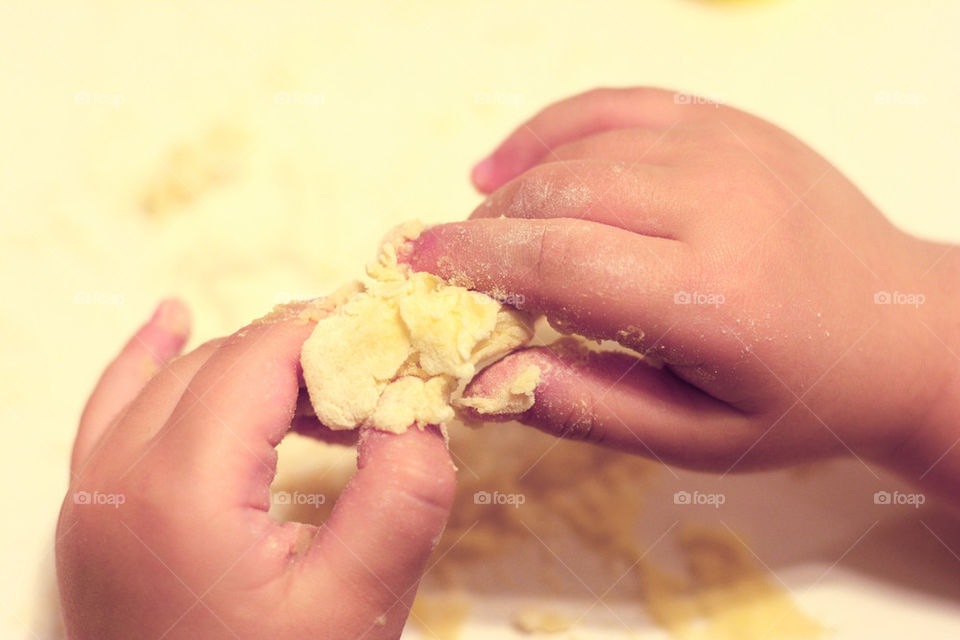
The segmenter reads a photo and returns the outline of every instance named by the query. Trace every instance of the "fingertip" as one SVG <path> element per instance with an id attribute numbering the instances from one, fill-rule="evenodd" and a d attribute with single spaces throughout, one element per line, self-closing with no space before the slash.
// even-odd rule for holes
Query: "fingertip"
<path id="1" fill-rule="evenodd" d="M 560 359 L 547 347 L 534 347 L 518 351 L 505 357 L 481 371 L 466 387 L 462 397 L 466 401 L 462 410 L 468 418 L 479 421 L 498 422 L 510 421 L 531 422 L 536 414 L 536 406 L 548 401 L 552 391 L 550 380 L 557 375 L 554 369 Z M 531 387 L 523 383 L 519 388 L 517 384 L 531 368 L 535 367 L 536 377 Z"/>
<path id="2" fill-rule="evenodd" d="M 169 298 L 163 300 L 158 304 L 149 320 L 135 336 L 134 351 L 146 350 L 157 366 L 161 365 L 179 354 L 189 336 L 191 325 L 191 318 L 189 310 L 183 302 L 175 298 Z"/>
<path id="3" fill-rule="evenodd" d="M 432 503 L 442 508 L 449 508 L 452 504 L 455 487 L 455 470 L 444 433 L 435 424 L 420 428 L 412 426 L 405 432 L 398 434 L 372 429 L 363 429 L 360 435 L 358 446 L 358 468 L 362 469 L 373 461 L 377 465 L 389 465 L 394 467 L 397 478 L 401 480 L 406 490 L 426 502 Z M 403 468 L 397 468 L 395 463 L 403 463 Z"/>
<path id="4" fill-rule="evenodd" d="M 444 527 L 455 497 L 456 485 L 456 469 L 448 448 L 446 438 L 437 426 L 430 425 L 422 428 L 412 426 L 404 433 L 396 434 L 368 428 L 361 431 L 357 452 L 358 478 L 362 477 L 355 499 L 361 495 L 379 506 L 378 518 L 368 514 L 362 515 L 372 535 L 388 535 L 396 541 L 398 552 L 402 546 L 411 558 L 430 551 L 434 542 Z"/>
<path id="5" fill-rule="evenodd" d="M 133 401 L 159 369 L 180 353 L 189 333 L 190 319 L 188 308 L 179 299 L 171 298 L 160 302 L 147 322 L 129 339 L 124 347 L 103 373 L 88 401 L 82 414 L 71 465 L 73 469 L 78 469 L 112 420 Z"/>
<path id="6" fill-rule="evenodd" d="M 495 190 L 498 185 L 496 181 L 496 162 L 493 156 L 489 156 L 477 163 L 473 168 L 471 172 L 471 180 L 475 188 L 480 192 L 484 194 L 488 194 Z"/>
<path id="7" fill-rule="evenodd" d="M 162 300 L 157 306 L 149 322 L 169 335 L 186 337 L 189 335 L 191 325 L 191 315 L 188 307 L 178 298 L 171 297 Z"/>
<path id="8" fill-rule="evenodd" d="M 425 229 L 416 239 L 409 242 L 401 260 L 417 271 L 425 271 L 433 273 L 437 273 L 442 262 L 443 250 L 446 225 L 442 224 Z"/>
<path id="9" fill-rule="evenodd" d="M 347 446 L 356 446 L 358 439 L 358 433 L 354 430 L 332 430 L 322 424 L 315 416 L 301 415 L 296 415 L 291 419 L 290 431 L 306 437 L 326 443 Z"/>
<path id="10" fill-rule="evenodd" d="M 327 523 L 325 535 L 318 537 L 313 556 L 324 562 L 324 571 L 340 576 L 354 588 L 359 588 L 369 595 L 368 601 L 375 610 L 396 603 L 400 594 L 408 594 L 407 605 L 444 528 L 452 506 L 455 492 L 455 471 L 444 439 L 436 427 L 412 428 L 399 434 L 362 429 L 358 446 L 358 471 L 337 502 Z"/>

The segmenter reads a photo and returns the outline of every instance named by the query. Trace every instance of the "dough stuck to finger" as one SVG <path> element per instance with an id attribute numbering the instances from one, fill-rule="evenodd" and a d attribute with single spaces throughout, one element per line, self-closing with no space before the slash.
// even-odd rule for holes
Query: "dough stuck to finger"
<path id="1" fill-rule="evenodd" d="M 524 313 L 507 307 L 490 296 L 455 285 L 427 272 L 415 272 L 397 260 L 397 252 L 424 229 L 420 223 L 412 222 L 395 229 L 381 247 L 377 260 L 367 266 L 366 274 L 352 294 L 327 317 L 321 319 L 300 352 L 304 379 L 317 418 L 333 430 L 353 429 L 362 425 L 400 434 L 413 425 L 441 424 L 454 417 L 453 405 L 479 367 L 528 343 L 533 335 L 531 323 Z"/>
<path id="2" fill-rule="evenodd" d="M 460 397 L 458 405 L 472 409 L 479 414 L 490 415 L 513 415 L 522 413 L 533 407 L 535 400 L 535 389 L 541 380 L 542 372 L 539 366 L 531 364 L 520 369 L 513 374 L 497 381 L 491 389 L 485 389 L 483 394 Z"/>

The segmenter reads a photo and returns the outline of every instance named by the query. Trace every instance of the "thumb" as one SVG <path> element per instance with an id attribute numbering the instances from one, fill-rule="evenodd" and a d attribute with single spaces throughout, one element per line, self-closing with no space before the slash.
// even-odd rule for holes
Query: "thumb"
<path id="1" fill-rule="evenodd" d="M 454 498 L 455 469 L 443 438 L 434 426 L 422 430 L 412 427 L 402 435 L 370 430 L 362 432 L 359 445 L 358 471 L 342 494 L 311 552 L 322 565 L 325 573 L 342 584 L 347 597 L 370 608 L 364 612 L 357 612 L 361 620 L 376 620 L 386 624 L 377 631 L 389 637 L 393 630 L 398 637 L 405 622 L 425 566 L 446 524 Z"/>

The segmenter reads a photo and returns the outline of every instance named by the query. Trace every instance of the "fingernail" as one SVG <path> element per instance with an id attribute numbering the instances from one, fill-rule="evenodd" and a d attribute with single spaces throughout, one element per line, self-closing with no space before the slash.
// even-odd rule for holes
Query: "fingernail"
<path id="1" fill-rule="evenodd" d="M 471 178 L 475 186 L 485 188 L 493 181 L 495 169 L 495 164 L 492 157 L 487 157 L 475 165 L 471 172 Z"/>
<path id="2" fill-rule="evenodd" d="M 184 304 L 178 300 L 173 298 L 163 300 L 157 307 L 151 319 L 151 323 L 155 323 L 166 332 L 173 335 L 185 335 L 189 332 L 190 324 L 190 317 L 189 312 Z"/>
<path id="3" fill-rule="evenodd" d="M 395 245 L 396 252 L 396 256 L 398 263 L 403 264 L 412 265 L 412 261 L 421 244 L 423 236 L 429 233 L 429 227 L 415 238 L 406 238 Z"/>
<path id="4" fill-rule="evenodd" d="M 438 246 L 438 240 L 439 228 L 435 226 L 425 230 L 416 238 L 406 243 L 402 254 L 398 255 L 398 259 L 402 262 L 409 265 L 415 270 L 425 270 L 431 265 L 435 263 L 435 251 Z"/>

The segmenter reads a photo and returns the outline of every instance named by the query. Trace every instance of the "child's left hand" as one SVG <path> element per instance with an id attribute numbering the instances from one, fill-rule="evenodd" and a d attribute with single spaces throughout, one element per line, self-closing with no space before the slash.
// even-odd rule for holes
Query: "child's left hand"
<path id="1" fill-rule="evenodd" d="M 299 351 L 314 325 L 285 320 L 250 325 L 229 337 L 209 342 L 173 361 L 185 342 L 189 323 L 185 307 L 168 300 L 127 345 L 103 375 L 83 414 L 74 450 L 70 488 L 62 508 L 57 533 L 57 564 L 64 619 L 70 639 L 289 637 L 395 638 L 400 635 L 426 562 L 446 522 L 453 496 L 454 470 L 443 440 L 436 431 L 412 429 L 401 436 L 373 431 L 360 439 L 359 469 L 324 526 L 277 522 L 267 514 L 277 459 L 275 448 L 294 421 L 300 376 Z"/>

